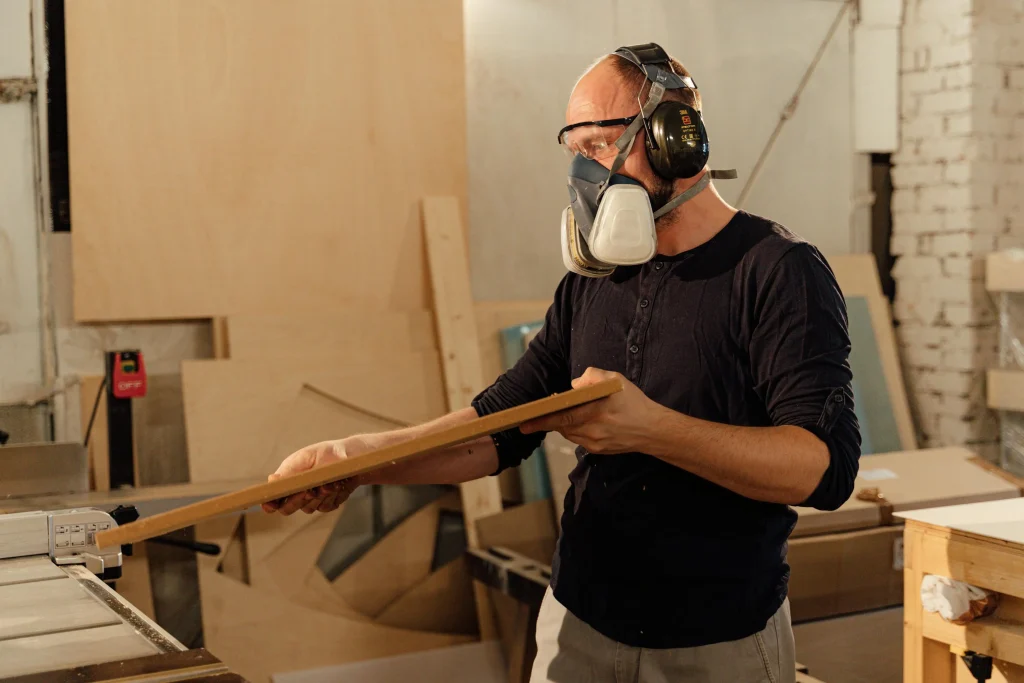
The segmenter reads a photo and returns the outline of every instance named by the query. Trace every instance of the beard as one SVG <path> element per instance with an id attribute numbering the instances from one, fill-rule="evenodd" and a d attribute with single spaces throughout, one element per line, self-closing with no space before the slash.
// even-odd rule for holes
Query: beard
<path id="1" fill-rule="evenodd" d="M 674 187 L 672 182 L 658 177 L 654 177 L 642 183 L 647 191 L 650 198 L 652 210 L 656 212 L 666 204 L 673 196 Z"/>

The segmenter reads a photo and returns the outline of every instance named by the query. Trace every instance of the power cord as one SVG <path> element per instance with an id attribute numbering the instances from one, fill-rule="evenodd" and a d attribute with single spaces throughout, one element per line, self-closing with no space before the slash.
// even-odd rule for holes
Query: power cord
<path id="1" fill-rule="evenodd" d="M 91 433 L 98 409 L 99 403 L 105 389 L 107 381 L 107 377 L 104 377 L 98 390 L 94 401 L 89 422 L 84 437 L 83 446 L 88 447 Z"/>

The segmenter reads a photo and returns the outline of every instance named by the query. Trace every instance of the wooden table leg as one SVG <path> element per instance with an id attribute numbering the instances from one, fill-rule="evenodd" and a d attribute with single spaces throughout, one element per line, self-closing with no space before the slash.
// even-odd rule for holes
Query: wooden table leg
<path id="1" fill-rule="evenodd" d="M 923 610 L 920 589 L 924 575 L 921 569 L 921 553 L 922 533 L 911 524 L 904 529 L 904 683 L 955 683 L 956 660 L 947 644 L 925 638 L 922 629 Z"/>

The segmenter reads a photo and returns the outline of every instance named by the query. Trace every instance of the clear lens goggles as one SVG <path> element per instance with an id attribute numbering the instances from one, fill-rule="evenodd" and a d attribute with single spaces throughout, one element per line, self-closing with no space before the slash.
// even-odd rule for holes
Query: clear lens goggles
<path id="1" fill-rule="evenodd" d="M 567 126 L 558 133 L 558 141 L 569 156 L 578 154 L 588 159 L 599 160 L 611 158 L 617 155 L 620 151 L 615 143 L 623 134 L 629 125 L 637 116 L 625 118 L 578 123 Z"/>

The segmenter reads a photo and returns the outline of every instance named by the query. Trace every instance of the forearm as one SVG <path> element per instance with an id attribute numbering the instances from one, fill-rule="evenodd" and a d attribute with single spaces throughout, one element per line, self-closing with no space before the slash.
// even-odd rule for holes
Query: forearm
<path id="1" fill-rule="evenodd" d="M 803 502 L 814 491 L 829 465 L 830 456 L 828 446 L 811 432 L 796 426 L 758 427 L 740 427 L 704 421 L 658 406 L 652 420 L 647 453 L 751 499 L 793 505 Z"/>
<path id="2" fill-rule="evenodd" d="M 361 475 L 357 479 L 357 484 L 456 484 L 494 474 L 498 466 L 497 452 L 490 437 L 483 437 L 467 443 L 451 447 Z M 446 415 L 429 422 L 398 430 L 373 434 L 365 434 L 349 437 L 357 446 L 360 454 L 400 443 L 477 419 L 477 412 L 472 408 L 466 408 Z"/>

